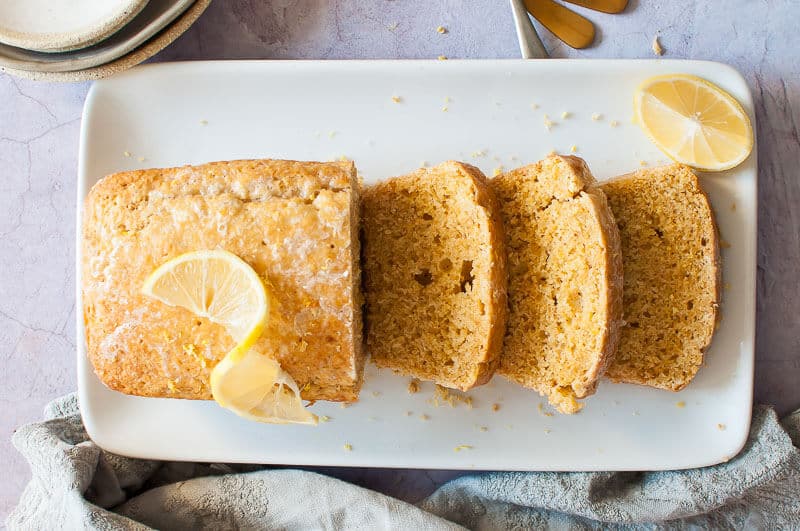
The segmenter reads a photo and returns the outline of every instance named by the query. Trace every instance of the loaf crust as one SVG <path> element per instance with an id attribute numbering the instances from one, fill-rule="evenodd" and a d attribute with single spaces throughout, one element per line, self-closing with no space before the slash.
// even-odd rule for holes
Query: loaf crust
<path id="1" fill-rule="evenodd" d="M 365 191 L 363 206 L 365 292 L 367 303 L 367 346 L 374 364 L 417 378 L 433 381 L 445 387 L 467 390 L 488 381 L 497 367 L 507 313 L 506 288 L 507 277 L 503 230 L 498 203 L 483 174 L 476 168 L 467 164 L 451 161 L 368 187 Z"/>
<path id="2" fill-rule="evenodd" d="M 721 279 L 718 234 L 713 211 L 696 175 L 687 166 L 674 165 L 645 169 L 613 179 L 602 184 L 618 223 L 623 243 L 623 256 L 626 278 L 624 293 L 624 325 L 616 358 L 606 374 L 613 381 L 639 384 L 675 391 L 681 390 L 693 379 L 703 362 L 705 353 L 711 343 L 718 316 Z"/>
<path id="3" fill-rule="evenodd" d="M 158 266 L 182 253 L 205 249 L 225 249 L 241 257 L 267 282 L 273 301 L 269 324 L 255 348 L 276 358 L 301 387 L 303 398 L 348 401 L 356 400 L 361 386 L 363 362 L 358 226 L 359 220 L 359 192 L 354 165 L 348 162 L 323 163 L 270 160 L 243 160 L 173 168 L 142 170 L 113 174 L 96 183 L 86 198 L 82 231 L 82 294 L 88 356 L 101 380 L 110 388 L 132 395 L 210 400 L 209 372 L 235 343 L 219 325 L 140 294 L 143 281 Z"/>
<path id="4" fill-rule="evenodd" d="M 619 338 L 621 324 L 623 273 L 619 234 L 610 208 L 583 159 L 571 156 L 551 156 L 537 163 L 502 174 L 490 182 L 500 201 L 506 229 L 509 257 L 509 317 L 499 372 L 513 381 L 537 391 L 562 413 L 576 413 L 583 405 L 576 400 L 593 394 L 599 379 L 613 359 Z"/>

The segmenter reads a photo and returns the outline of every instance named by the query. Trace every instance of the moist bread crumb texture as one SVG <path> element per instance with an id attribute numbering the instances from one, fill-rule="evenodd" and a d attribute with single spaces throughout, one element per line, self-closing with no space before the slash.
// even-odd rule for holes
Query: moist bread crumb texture
<path id="1" fill-rule="evenodd" d="M 497 365 L 507 312 L 505 255 L 501 222 L 497 202 L 483 175 L 477 168 L 459 162 L 447 162 L 432 168 L 427 168 L 371 186 L 364 191 L 363 208 L 365 294 L 367 302 L 367 346 L 374 364 L 421 379 L 433 381 L 445 387 L 466 390 L 489 381 Z"/>
<path id="2" fill-rule="evenodd" d="M 82 288 L 88 356 L 101 380 L 112 389 L 134 395 L 196 399 L 211 399 L 208 376 L 217 362 L 235 345 L 223 328 L 182 308 L 172 307 L 140 294 L 145 278 L 164 262 L 186 252 L 207 249 L 224 249 L 241 257 L 267 282 L 273 299 L 268 327 L 254 348 L 277 359 L 298 384 L 305 399 L 356 401 L 361 384 L 363 363 L 358 225 L 360 218 L 355 166 L 349 162 L 325 163 L 261 160 L 244 160 L 183 167 L 125 172 L 105 177 L 92 188 L 86 200 L 83 225 Z"/>
<path id="3" fill-rule="evenodd" d="M 695 174 L 687 167 L 677 164 L 668 166 L 643 170 L 608 181 L 601 186 L 608 198 L 617 221 L 622 240 L 625 275 L 624 298 L 624 325 L 616 358 L 606 374 L 614 381 L 641 384 L 674 391 L 684 388 L 692 380 L 703 361 L 704 353 L 711 341 L 717 318 L 720 286 L 719 245 L 712 210 Z"/>
<path id="4" fill-rule="evenodd" d="M 618 342 L 622 308 L 622 258 L 618 231 L 604 194 L 597 186 L 583 159 L 570 156 L 551 156 L 541 161 L 503 174 L 490 181 L 501 204 L 508 246 L 509 288 L 508 292 L 510 311 L 499 372 L 517 383 L 537 391 L 562 413 L 575 413 L 583 406 L 576 400 L 592 394 L 600 377 L 613 357 Z"/>

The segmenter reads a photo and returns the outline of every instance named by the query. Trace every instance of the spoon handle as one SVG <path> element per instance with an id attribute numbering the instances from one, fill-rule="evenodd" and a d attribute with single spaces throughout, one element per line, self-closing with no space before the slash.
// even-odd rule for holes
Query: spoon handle
<path id="1" fill-rule="evenodd" d="M 569 46 L 578 49 L 585 48 L 592 44 L 595 34 L 595 28 L 591 21 L 559 4 L 552 0 L 524 0 L 527 10 L 544 26 Z"/>
<path id="2" fill-rule="evenodd" d="M 564 0 L 570 3 L 593 10 L 611 14 L 616 14 L 624 11 L 628 4 L 628 0 Z"/>
<path id="3" fill-rule="evenodd" d="M 540 59 L 547 58 L 548 54 L 541 41 L 534 27 L 524 4 L 522 0 L 510 0 L 522 57 L 526 59 Z"/>

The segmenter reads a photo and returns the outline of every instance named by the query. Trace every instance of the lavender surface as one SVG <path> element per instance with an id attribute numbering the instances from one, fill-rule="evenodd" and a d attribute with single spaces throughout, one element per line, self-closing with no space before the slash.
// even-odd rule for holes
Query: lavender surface
<path id="1" fill-rule="evenodd" d="M 794 0 L 716 2 L 707 0 L 655 3 L 632 0 L 626 13 L 613 16 L 575 8 L 598 25 L 596 46 L 584 51 L 571 50 L 539 27 L 542 38 L 554 58 L 654 58 L 651 43 L 657 34 L 666 58 L 715 60 L 731 64 L 746 77 L 756 102 L 759 167 L 758 310 L 755 400 L 775 405 L 781 414 L 800 406 L 800 237 L 800 39 L 795 27 L 800 17 L 800 5 Z M 0 516 L 4 520 L 29 478 L 27 467 L 9 441 L 14 427 L 39 418 L 46 401 L 75 389 L 75 198 L 80 116 L 88 84 L 52 84 L 23 81 L 0 73 L 0 283 L 0 338 L 3 369 L 0 379 L 0 462 L 5 463 L 5 481 L 0 482 Z M 304 0 L 214 2 L 196 25 L 153 60 L 158 61 L 259 58 L 299 59 L 472 58 L 519 58 L 510 9 L 505 1 L 453 0 L 378 0 L 374 2 Z M 360 469 L 322 469 L 348 480 L 412 501 L 420 500 L 458 472 Z M 439 25 L 448 29 L 443 35 L 435 31 Z"/>

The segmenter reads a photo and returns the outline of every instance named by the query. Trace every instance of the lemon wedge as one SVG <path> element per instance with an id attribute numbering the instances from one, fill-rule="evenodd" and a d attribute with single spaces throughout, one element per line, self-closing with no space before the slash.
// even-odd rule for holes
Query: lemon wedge
<path id="1" fill-rule="evenodd" d="M 247 419 L 260 422 L 284 424 L 291 423 L 316 425 L 319 419 L 303 406 L 300 396 L 300 391 L 294 379 L 280 367 L 278 362 L 254 349 L 250 349 L 236 362 L 228 355 L 216 365 L 211 374 L 211 387 L 214 398 L 222 406 Z"/>
<path id="2" fill-rule="evenodd" d="M 253 348 L 265 328 L 270 308 L 270 298 L 264 283 L 255 271 L 238 256 L 223 250 L 204 250 L 183 254 L 161 265 L 147 278 L 142 288 L 142 293 L 169 305 L 182 307 L 225 327 L 237 344 L 212 370 L 210 379 L 212 395 L 219 404 L 248 419 L 263 422 L 316 424 L 317 417 L 303 407 L 298 387 L 292 377 L 281 368 L 278 362 Z"/>
<path id="3" fill-rule="evenodd" d="M 695 76 L 684 74 L 672 74 L 650 78 L 641 84 L 634 96 L 634 109 L 636 120 L 651 140 L 666 154 L 675 161 L 701 170 L 712 171 L 722 171 L 736 166 L 745 160 L 752 150 L 754 141 L 753 129 L 747 114 L 738 102 L 729 94 L 712 83 Z"/>

